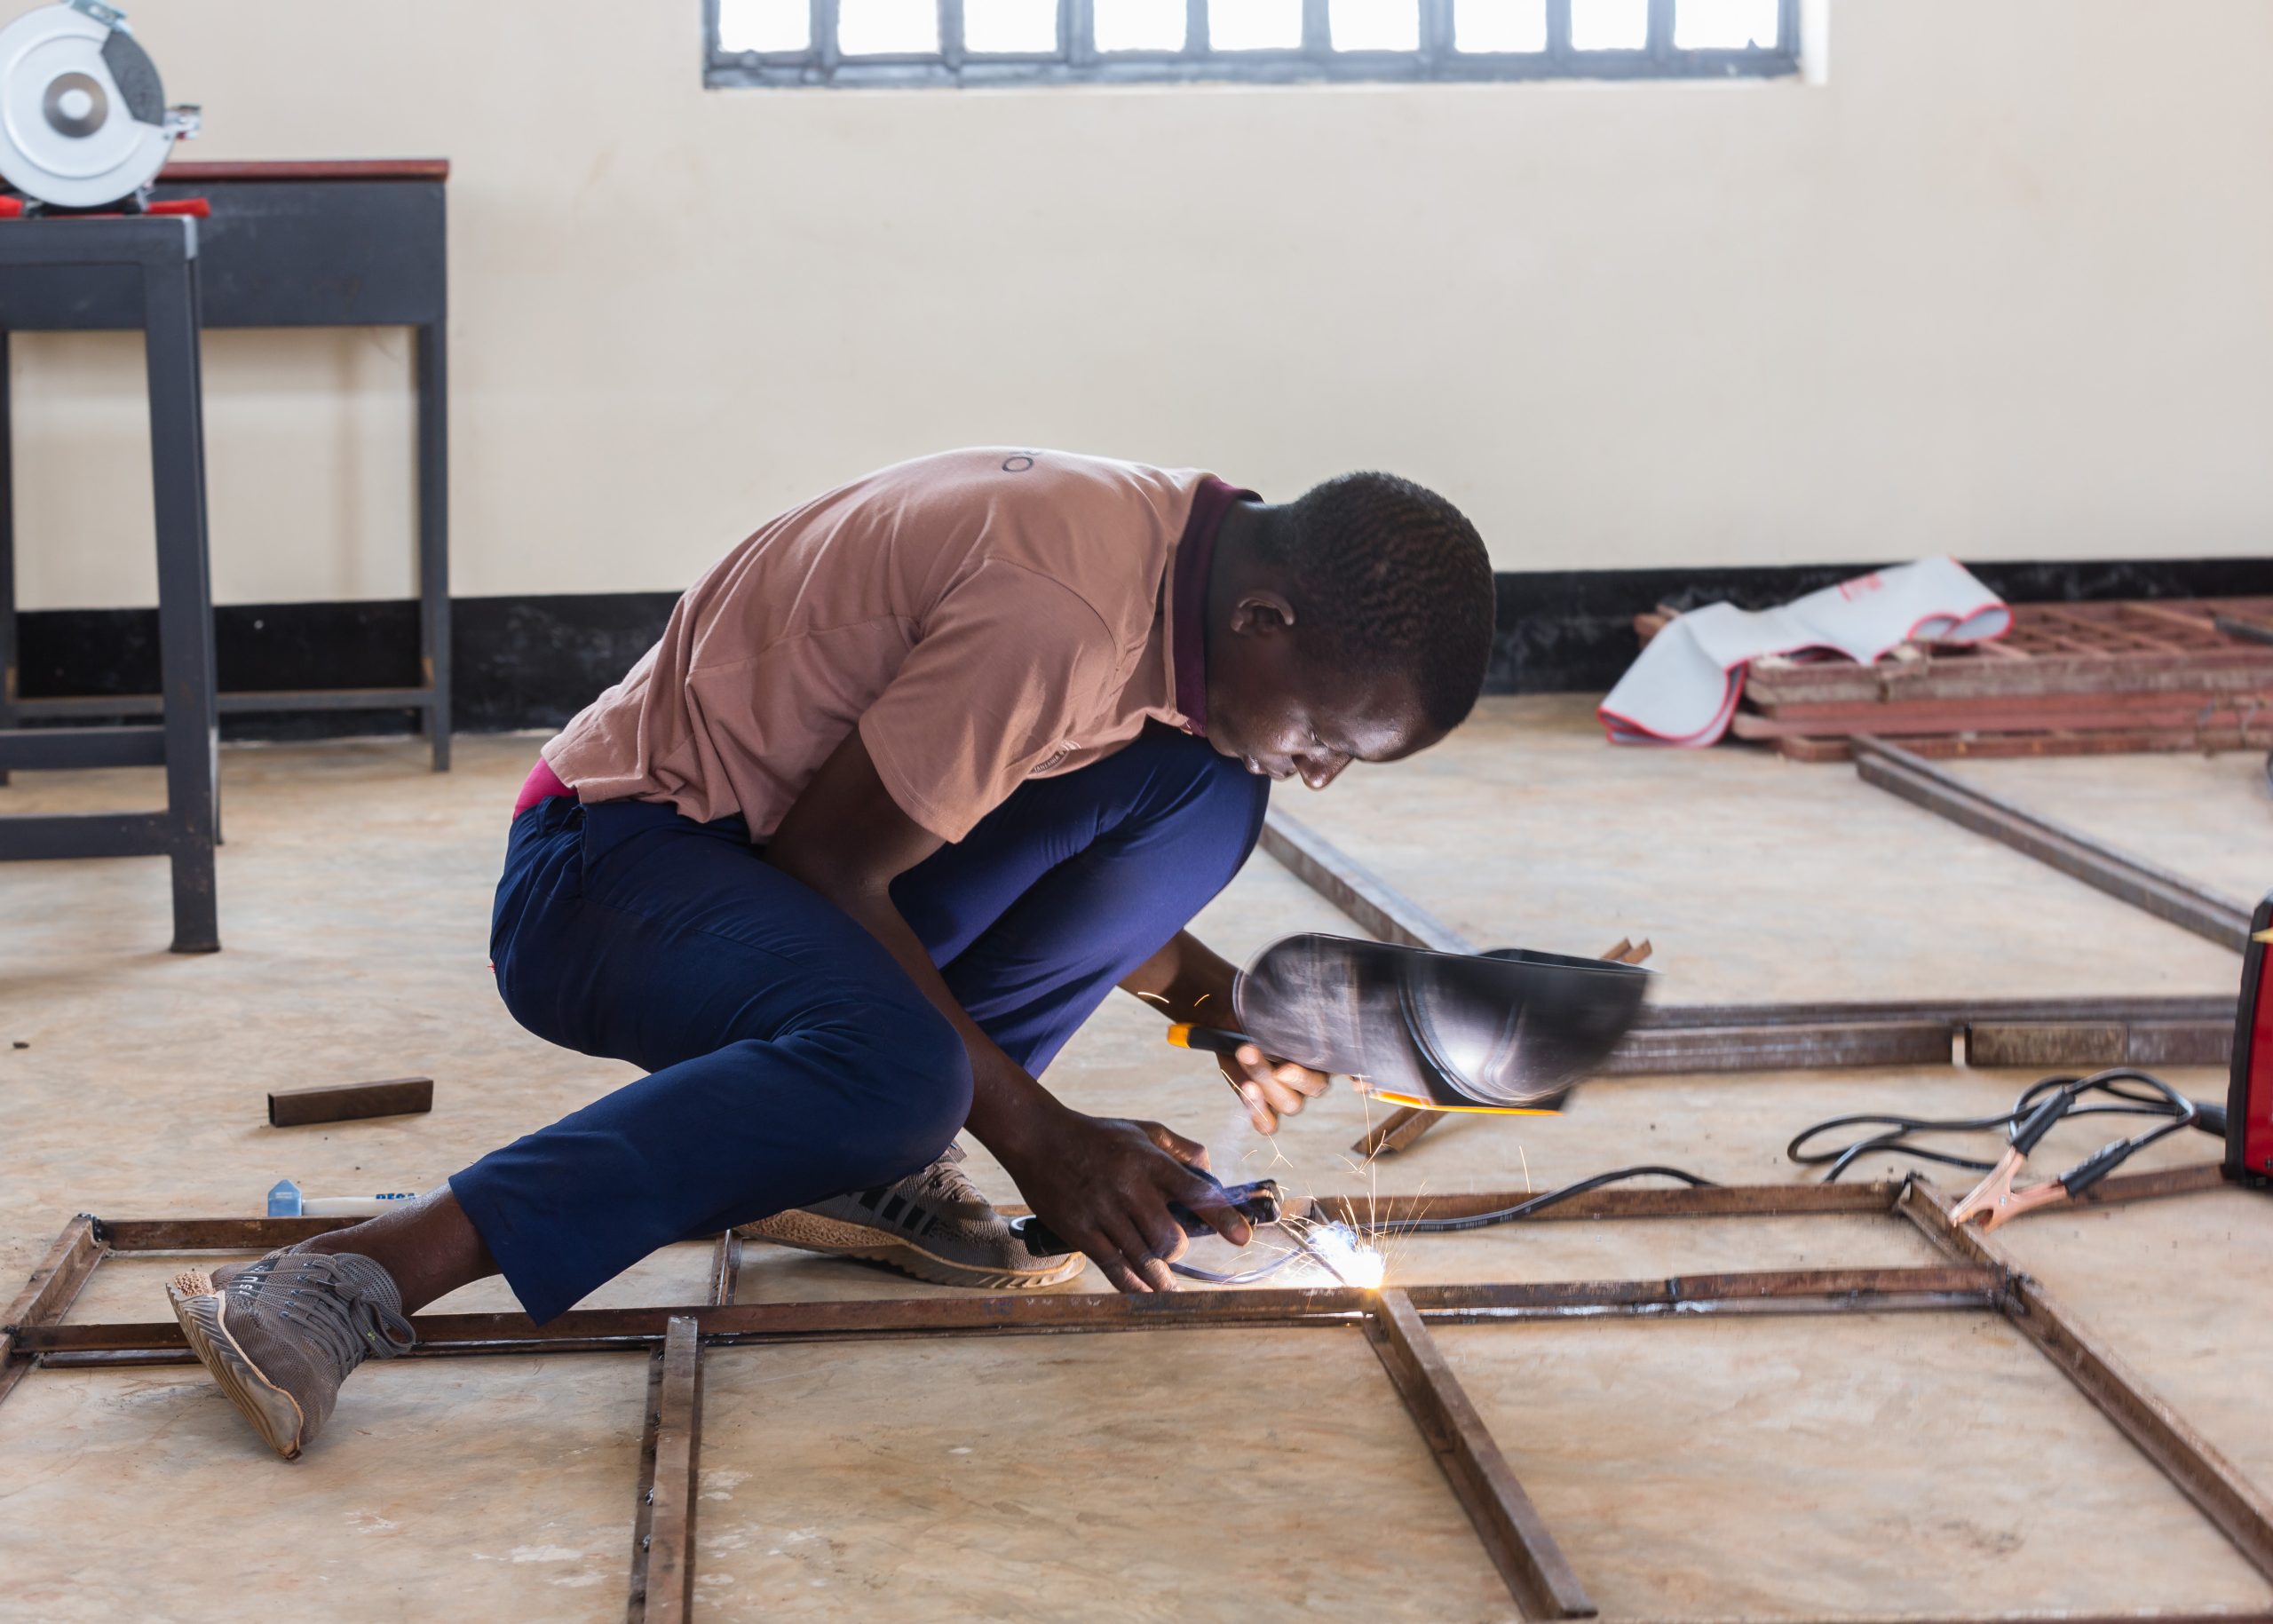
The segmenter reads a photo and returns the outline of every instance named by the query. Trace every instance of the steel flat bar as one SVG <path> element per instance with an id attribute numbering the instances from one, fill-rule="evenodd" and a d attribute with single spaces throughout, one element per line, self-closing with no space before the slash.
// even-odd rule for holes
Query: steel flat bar
<path id="1" fill-rule="evenodd" d="M 2024 1335 L 2217 1526 L 2261 1574 L 2273 1580 L 2273 1502 L 2232 1466 L 2214 1446 L 2032 1279 L 2016 1270 L 2000 1245 L 1971 1225 L 1955 1225 L 1949 1218 L 1955 1200 L 1919 1178 L 1906 1188 L 1898 1209 L 1951 1256 L 2003 1272 L 2013 1283 L 2004 1310 L 2007 1319 Z"/>
<path id="2" fill-rule="evenodd" d="M 92 1216 L 82 1214 L 74 1217 L 59 1236 L 0 1320 L 0 1400 L 4 1400 L 36 1359 L 22 1349 L 22 1337 L 34 1329 L 60 1321 L 106 1253 Z"/>
<path id="3" fill-rule="evenodd" d="M 690 1318 L 711 1342 L 867 1336 L 1344 1325 L 1371 1312 L 1376 1294 L 1356 1288 L 1323 1287 L 1180 1293 L 1134 1297 L 1111 1294 L 859 1300 L 804 1303 L 666 1306 L 570 1311 L 540 1327 L 516 1312 L 424 1315 L 412 1319 L 424 1351 L 627 1345 L 660 1339 L 674 1317 Z M 1414 1285 L 1406 1290 L 1418 1311 L 1437 1318 L 1513 1310 L 1662 1310 L 1727 1302 L 1863 1303 L 1873 1298 L 1981 1293 L 2000 1285 L 1993 1270 L 1938 1267 L 1778 1271 L 1705 1274 L 1658 1279 Z M 25 1327 L 18 1346 L 36 1353 L 164 1350 L 184 1346 L 178 1325 L 170 1321 Z"/>
<path id="4" fill-rule="evenodd" d="M 701 1340 L 693 1316 L 680 1315 L 669 1319 L 662 1351 L 662 1374 L 658 1394 L 653 1471 L 644 1581 L 644 1624 L 684 1624 L 691 1611 L 701 1418 Z"/>
<path id="5" fill-rule="evenodd" d="M 1261 836 L 1261 846 L 1319 894 L 1378 939 L 1437 951 L 1474 954 L 1477 946 L 1302 823 L 1274 808 L 1266 816 Z"/>
<path id="6" fill-rule="evenodd" d="M 1865 780 L 1968 828 L 1992 838 L 2136 907 L 2239 952 L 2247 943 L 2250 909 L 2237 902 L 1966 782 L 1908 751 L 1864 735 L 1849 740 L 1858 775 Z"/>
<path id="7" fill-rule="evenodd" d="M 1599 1611 L 1577 1577 L 1406 1294 L 1393 1288 L 1382 1291 L 1371 1324 L 1373 1346 L 1525 1618 L 1591 1618 Z"/>

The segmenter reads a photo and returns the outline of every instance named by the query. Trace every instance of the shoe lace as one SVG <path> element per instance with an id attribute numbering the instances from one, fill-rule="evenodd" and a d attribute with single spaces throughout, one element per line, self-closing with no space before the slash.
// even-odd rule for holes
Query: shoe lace
<path id="1" fill-rule="evenodd" d="M 250 1311 L 257 1300 L 279 1318 L 305 1330 L 335 1365 L 342 1380 L 368 1357 L 392 1359 L 414 1346 L 416 1336 L 407 1318 L 392 1303 L 396 1300 L 392 1285 L 377 1264 L 359 1256 L 286 1252 L 265 1256 L 245 1269 L 227 1287 L 237 1306 Z"/>
<path id="2" fill-rule="evenodd" d="M 912 1195 L 918 1200 L 952 1205 L 983 1202 L 986 1199 L 960 1169 L 966 1153 L 959 1144 L 951 1144 L 940 1157 L 908 1182 Z"/>

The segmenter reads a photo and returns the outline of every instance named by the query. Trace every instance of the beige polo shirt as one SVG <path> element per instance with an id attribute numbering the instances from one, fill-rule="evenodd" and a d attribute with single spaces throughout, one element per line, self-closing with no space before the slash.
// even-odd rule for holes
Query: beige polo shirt
<path id="1" fill-rule="evenodd" d="M 628 798 L 663 801 L 698 821 L 741 813 L 756 840 L 768 837 L 823 762 L 856 724 L 890 795 L 919 825 L 956 842 L 1026 778 L 1074 771 L 1133 739 L 1149 718 L 1185 725 L 1176 703 L 1170 567 L 1205 474 L 1068 454 L 994 448 L 955 451 L 898 464 L 829 492 L 773 520 L 729 553 L 680 598 L 658 644 L 542 749 L 552 770 L 587 803 Z"/>

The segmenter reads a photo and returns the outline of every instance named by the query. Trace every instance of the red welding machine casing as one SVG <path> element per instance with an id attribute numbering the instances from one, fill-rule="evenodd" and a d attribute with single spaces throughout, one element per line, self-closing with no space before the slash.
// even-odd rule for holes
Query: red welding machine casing
<path id="1" fill-rule="evenodd" d="M 2268 935 L 2273 933 L 2273 893 L 2269 893 L 2255 910 L 2245 950 L 2230 1077 L 2225 1168 L 2228 1177 L 2260 1184 L 2273 1183 L 2273 952 L 2269 952 Z"/>

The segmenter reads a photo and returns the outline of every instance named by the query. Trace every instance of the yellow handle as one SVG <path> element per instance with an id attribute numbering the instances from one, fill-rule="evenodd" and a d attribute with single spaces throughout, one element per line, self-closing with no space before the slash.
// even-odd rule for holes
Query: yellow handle
<path id="1" fill-rule="evenodd" d="M 1502 1107 L 1471 1105 L 1445 1105 L 1432 1099 L 1382 1090 L 1370 1090 L 1372 1097 L 1400 1106 L 1427 1111 L 1456 1113 L 1550 1116 L 1561 1113 L 1557 1107 Z"/>

